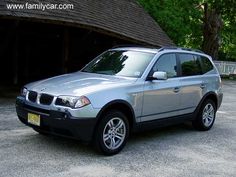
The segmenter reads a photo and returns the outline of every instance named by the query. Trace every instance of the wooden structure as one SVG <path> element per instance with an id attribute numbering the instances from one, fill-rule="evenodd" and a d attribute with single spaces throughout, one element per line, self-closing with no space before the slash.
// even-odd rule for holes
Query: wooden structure
<path id="1" fill-rule="evenodd" d="M 23 9 L 13 10 L 7 9 L 6 5 L 12 3 L 23 4 L 27 1 L 11 0 L 0 0 L 0 56 L 1 60 L 0 71 L 0 78 L 3 83 L 8 85 L 15 84 L 23 84 L 31 81 L 78 70 L 95 56 L 107 49 L 115 45 L 126 44 L 132 44 L 145 45 L 157 47 L 174 45 L 173 43 L 165 33 L 159 26 L 144 10 L 135 0 L 84 0 L 72 1 L 62 0 L 57 1 L 51 0 L 45 0 L 41 3 L 73 3 L 74 9 L 67 10 L 35 10 Z M 29 1 L 32 3 L 38 3 L 38 1 Z"/>

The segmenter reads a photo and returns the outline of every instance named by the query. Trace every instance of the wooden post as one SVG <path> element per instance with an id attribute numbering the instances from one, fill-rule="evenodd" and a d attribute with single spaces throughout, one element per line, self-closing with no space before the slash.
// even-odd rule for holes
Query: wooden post
<path id="1" fill-rule="evenodd" d="M 69 31 L 67 27 L 64 28 L 63 48 L 63 52 L 62 65 L 62 71 L 63 73 L 67 73 L 68 72 L 68 68 L 69 52 L 69 36 L 70 38 L 69 33 Z"/>
<path id="2" fill-rule="evenodd" d="M 14 55 L 13 59 L 14 63 L 13 61 L 14 65 L 13 63 L 14 67 L 13 65 L 14 69 L 14 73 L 13 84 L 16 85 L 18 84 L 18 65 L 19 55 L 18 50 L 19 44 L 18 46 L 19 40 L 19 34 L 18 29 L 19 31 L 18 25 L 19 27 L 19 21 L 16 21 L 15 24 L 14 35 L 15 33 L 14 45 L 13 49 Z"/>

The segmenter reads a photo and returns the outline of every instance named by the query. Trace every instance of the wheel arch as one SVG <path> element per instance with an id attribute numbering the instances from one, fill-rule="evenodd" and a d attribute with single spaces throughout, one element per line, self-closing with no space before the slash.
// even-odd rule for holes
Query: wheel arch
<path id="1" fill-rule="evenodd" d="M 97 122 L 96 128 L 101 119 L 103 115 L 109 111 L 110 110 L 116 110 L 120 111 L 126 115 L 129 122 L 130 129 L 132 130 L 132 129 L 136 122 L 135 115 L 134 111 L 131 105 L 131 104 L 126 101 L 122 100 L 114 100 L 108 103 L 104 106 L 103 107 L 99 112 L 96 117 L 97 117 L 98 121 Z"/>
<path id="2" fill-rule="evenodd" d="M 216 109 L 218 106 L 218 101 L 217 94 L 215 92 L 211 91 L 207 93 L 206 93 L 201 100 L 197 107 L 195 111 L 195 115 L 196 115 L 201 107 L 201 106 L 205 100 L 210 99 L 215 103 Z"/>

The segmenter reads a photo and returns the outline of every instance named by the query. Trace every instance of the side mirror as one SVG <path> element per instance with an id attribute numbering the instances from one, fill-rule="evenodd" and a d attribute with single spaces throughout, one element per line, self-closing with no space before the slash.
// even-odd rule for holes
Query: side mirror
<path id="1" fill-rule="evenodd" d="M 154 72 L 152 77 L 153 79 L 162 80 L 167 80 L 167 73 L 166 72 L 158 71 L 156 72 Z"/>

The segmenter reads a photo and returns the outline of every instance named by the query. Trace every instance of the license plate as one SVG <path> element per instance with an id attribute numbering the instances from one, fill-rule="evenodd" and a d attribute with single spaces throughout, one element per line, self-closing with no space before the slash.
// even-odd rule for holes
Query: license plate
<path id="1" fill-rule="evenodd" d="M 28 123 L 38 126 L 40 126 L 40 115 L 32 114 L 33 113 L 28 113 Z"/>

